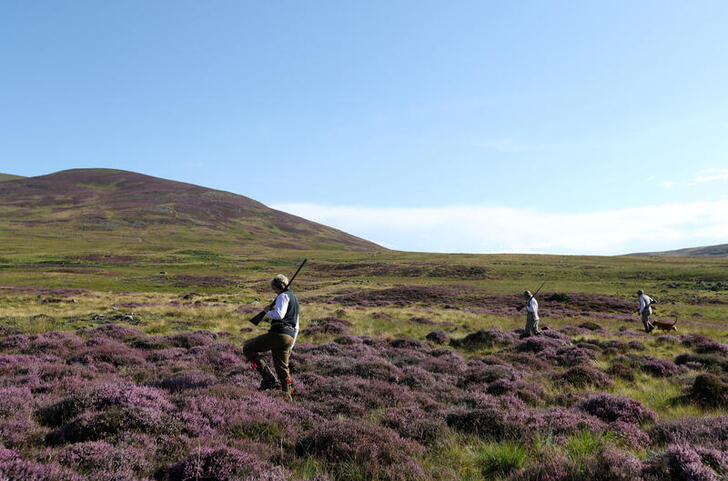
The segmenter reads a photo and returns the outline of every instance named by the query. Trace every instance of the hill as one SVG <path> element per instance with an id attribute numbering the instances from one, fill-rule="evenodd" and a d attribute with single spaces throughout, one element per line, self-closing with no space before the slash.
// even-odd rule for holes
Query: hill
<path id="1" fill-rule="evenodd" d="M 377 245 L 335 229 L 275 210 L 249 198 L 231 193 L 121 170 L 97 169 L 74 169 L 43 176 L 5 180 L 0 186 L 0 236 L 16 243 L 22 238 L 37 247 L 44 241 L 53 241 L 53 252 L 61 245 L 110 250 L 134 244 L 156 245 L 160 248 L 185 246 L 225 251 L 236 249 L 243 252 L 257 249 L 278 248 L 292 249 L 373 250 L 382 249 Z"/>
<path id="2" fill-rule="evenodd" d="M 728 244 L 688 248 L 675 250 L 656 252 L 638 253 L 628 254 L 628 256 L 645 256 L 668 257 L 728 257 Z"/>
<path id="3" fill-rule="evenodd" d="M 25 177 L 9 174 L 0 173 L 0 182 L 6 181 L 9 180 L 14 180 L 23 178 Z"/>

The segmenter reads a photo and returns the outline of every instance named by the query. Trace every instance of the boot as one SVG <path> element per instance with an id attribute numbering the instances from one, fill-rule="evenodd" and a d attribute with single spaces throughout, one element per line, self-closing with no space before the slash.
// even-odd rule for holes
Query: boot
<path id="1" fill-rule="evenodd" d="M 278 385 L 277 379 L 273 373 L 264 360 L 260 359 L 257 363 L 256 370 L 262 375 L 262 380 L 258 390 L 261 391 L 273 389 Z"/>
<path id="2" fill-rule="evenodd" d="M 281 387 L 283 394 L 284 398 L 289 401 L 292 401 L 292 397 L 293 389 L 291 383 L 290 378 L 289 378 L 282 382 L 281 383 Z"/>

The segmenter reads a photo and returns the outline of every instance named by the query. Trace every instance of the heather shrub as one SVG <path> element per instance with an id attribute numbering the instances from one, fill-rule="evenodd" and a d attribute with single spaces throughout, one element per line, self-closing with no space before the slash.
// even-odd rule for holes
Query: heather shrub
<path id="1" fill-rule="evenodd" d="M 584 388 L 588 386 L 601 389 L 606 389 L 612 387 L 613 383 L 606 373 L 600 370 L 594 368 L 583 366 L 575 366 L 561 374 L 556 376 L 556 380 L 558 380 L 579 388 Z"/>
<path id="2" fill-rule="evenodd" d="M 162 391 L 149 387 L 131 385 L 106 383 L 88 387 L 72 394 L 58 402 L 44 407 L 37 411 L 37 416 L 42 424 L 53 427 L 62 425 L 87 410 L 102 410 L 110 408 L 118 408 L 139 417 L 147 416 L 152 419 L 161 417 L 162 413 L 170 411 L 173 407 Z"/>
<path id="3" fill-rule="evenodd" d="M 156 388 L 163 389 L 170 392 L 184 391 L 184 390 L 204 388 L 213 384 L 218 381 L 215 376 L 211 374 L 196 370 L 190 370 L 157 380 L 147 382 L 146 385 Z"/>
<path id="4" fill-rule="evenodd" d="M 728 407 L 728 383 L 713 375 L 709 374 L 700 374 L 694 380 L 690 393 L 692 398 L 698 403 L 706 407 Z"/>
<path id="5" fill-rule="evenodd" d="M 591 397 L 579 405 L 578 408 L 606 422 L 622 421 L 626 423 L 640 424 L 647 421 L 653 421 L 656 417 L 655 413 L 637 401 L 630 398 L 616 395 L 606 394 L 598 394 Z"/>
<path id="6" fill-rule="evenodd" d="M 484 384 L 491 383 L 498 380 L 510 380 L 512 381 L 521 379 L 521 374 L 510 366 L 495 364 L 487 364 L 476 361 L 468 363 L 467 371 L 459 378 L 458 387 L 465 388 L 472 384 Z"/>
<path id="7" fill-rule="evenodd" d="M 54 354 L 64 358 L 69 356 L 81 347 L 83 343 L 80 337 L 72 333 L 64 331 L 52 331 L 46 333 L 40 334 L 32 337 L 29 345 L 25 348 L 25 352 L 32 353 Z"/>
<path id="8" fill-rule="evenodd" d="M 91 330 L 87 329 L 79 329 L 77 332 L 81 334 L 85 334 L 93 336 L 101 336 L 120 341 L 124 341 L 132 338 L 136 338 L 144 336 L 143 332 L 137 329 L 124 325 L 111 323 L 113 324 L 109 324 L 103 325 Z"/>
<path id="9" fill-rule="evenodd" d="M 460 347 L 470 349 L 475 349 L 485 347 L 503 346 L 511 344 L 515 342 L 516 338 L 515 334 L 511 332 L 505 332 L 498 328 L 492 328 L 490 329 L 483 329 L 467 335 L 462 339 L 455 339 L 450 342 L 455 347 Z"/>
<path id="10" fill-rule="evenodd" d="M 595 481 L 641 481 L 642 462 L 632 454 L 625 452 L 605 443 L 596 453 L 596 454 L 585 459 L 580 475 L 580 479 Z"/>
<path id="11" fill-rule="evenodd" d="M 433 349 L 430 353 L 431 357 L 424 360 L 418 366 L 433 373 L 450 374 L 458 374 L 463 372 L 467 369 L 467 365 L 462 355 L 450 349 L 441 348 L 439 349 Z"/>
<path id="12" fill-rule="evenodd" d="M 505 396 L 498 398 L 485 394 L 459 399 L 466 405 L 454 407 L 446 414 L 446 421 L 449 426 L 461 432 L 478 435 L 485 438 L 500 440 L 505 439 L 520 439 L 528 435 L 524 427 L 523 419 L 525 415 L 525 405 L 521 400 L 511 396 Z"/>
<path id="13" fill-rule="evenodd" d="M 526 447 L 521 443 L 510 441 L 503 441 L 505 442 L 490 443 L 483 446 L 478 453 L 478 464 L 484 477 L 488 478 L 497 477 L 503 477 L 507 476 L 523 467 L 527 458 L 528 452 Z"/>
<path id="14" fill-rule="evenodd" d="M 682 370 L 675 364 L 669 360 L 657 359 L 651 359 L 642 364 L 642 370 L 655 377 L 669 377 L 676 376 L 682 373 Z"/>
<path id="15" fill-rule="evenodd" d="M 598 434 L 604 431 L 606 425 L 597 418 L 592 416 L 581 413 L 573 409 L 552 406 L 544 409 L 535 409 L 522 414 L 522 423 L 524 432 L 527 432 L 530 438 L 538 434 L 550 436 L 554 436 L 563 440 L 576 433 L 587 433 Z"/>
<path id="16" fill-rule="evenodd" d="M 79 363 L 97 367 L 102 364 L 106 363 L 115 367 L 141 365 L 146 361 L 140 353 L 126 345 L 110 339 L 102 337 L 95 337 L 86 341 L 85 348 L 79 353 L 70 358 L 68 362 L 75 363 Z"/>
<path id="17" fill-rule="evenodd" d="M 83 442 L 71 445 L 59 453 L 59 462 L 64 465 L 73 468 L 80 473 L 89 474 L 102 471 L 110 480 L 112 476 L 118 479 L 123 478 L 133 479 L 152 469 L 151 465 L 146 459 L 143 451 L 135 447 L 119 448 L 105 442 Z"/>
<path id="18" fill-rule="evenodd" d="M 558 365 L 567 367 L 590 363 L 593 361 L 594 355 L 591 351 L 574 346 L 570 346 L 558 350 L 553 358 Z"/>
<path id="19" fill-rule="evenodd" d="M 224 447 L 219 449 L 205 448 L 199 448 L 194 450 L 182 461 L 169 467 L 165 474 L 164 479 L 168 481 L 236 481 L 251 480 L 284 481 L 289 479 L 282 468 L 273 466 L 267 462 L 248 453 Z"/>
<path id="20" fill-rule="evenodd" d="M 550 352 L 552 353 L 561 348 L 566 344 L 562 339 L 543 336 L 529 337 L 517 343 L 516 350 L 520 352 L 526 352 L 539 353 L 543 351 Z"/>
<path id="21" fill-rule="evenodd" d="M 693 448 L 700 457 L 704 465 L 708 466 L 718 474 L 724 477 L 728 475 L 728 452 L 701 446 L 693 446 Z"/>
<path id="22" fill-rule="evenodd" d="M 25 460 L 21 458 L 17 458 L 4 462 L 0 463 L 0 480 L 19 481 L 82 481 L 86 479 L 69 470 L 64 469 L 60 467 L 55 463 L 47 464 L 42 464 L 32 461 Z"/>
<path id="23" fill-rule="evenodd" d="M 637 424 L 629 423 L 621 421 L 614 421 L 608 425 L 608 430 L 617 443 L 631 449 L 641 449 L 650 444 L 650 438 L 648 434 L 643 431 Z"/>
<path id="24" fill-rule="evenodd" d="M 424 477 L 424 473 L 415 460 L 423 453 L 417 444 L 401 439 L 398 434 L 387 428 L 368 425 L 354 420 L 328 421 L 316 427 L 307 435 L 296 443 L 296 453 L 300 456 L 316 456 L 330 463 L 329 468 L 335 474 L 335 478 L 344 480 L 353 479 L 385 479 L 416 480 Z M 359 466 L 362 471 L 352 473 L 352 466 Z"/>
<path id="25" fill-rule="evenodd" d="M 350 321 L 345 320 L 334 317 L 326 317 L 319 319 L 315 319 L 310 322 L 307 328 L 302 331 L 302 334 L 307 336 L 326 335 L 350 335 L 351 333 L 349 327 L 352 325 Z"/>
<path id="26" fill-rule="evenodd" d="M 649 481 L 676 480 L 705 481 L 718 481 L 718 478 L 713 470 L 709 467 L 704 465 L 702 459 L 698 453 L 687 444 L 675 444 L 669 446 L 665 452 L 658 455 L 654 455 L 645 462 L 645 467 L 643 473 L 645 480 Z"/>
<path id="27" fill-rule="evenodd" d="M 424 412 L 420 408 L 412 406 L 389 409 L 381 416 L 380 424 L 393 430 L 403 437 L 414 440 L 424 445 L 429 446 L 434 444 L 443 438 L 447 429 L 443 418 L 435 414 Z"/>
<path id="28" fill-rule="evenodd" d="M 172 345 L 168 336 L 144 336 L 133 340 L 130 344 L 132 348 L 147 350 L 151 350 L 168 349 L 172 347 Z"/>
<path id="29" fill-rule="evenodd" d="M 721 450 L 728 451 L 728 416 L 686 416 L 682 418 L 673 420 L 659 421 L 648 431 L 653 445 L 664 445 L 684 442 L 694 445 L 701 445 Z"/>
<path id="30" fill-rule="evenodd" d="M 171 346 L 185 348 L 189 349 L 194 347 L 201 346 L 212 343 L 214 341 L 218 338 L 217 334 L 208 330 L 199 330 L 188 333 L 182 333 L 165 336 Z"/>
<path id="31" fill-rule="evenodd" d="M 426 339 L 436 344 L 446 344 L 450 342 L 450 336 L 446 332 L 439 330 L 430 332 L 426 335 Z"/>
<path id="32" fill-rule="evenodd" d="M 677 356 L 675 360 L 675 364 L 680 365 L 686 365 L 686 367 L 703 369 L 715 372 L 719 372 L 728 373 L 728 359 L 719 355 L 713 354 L 696 354 L 684 353 Z"/>

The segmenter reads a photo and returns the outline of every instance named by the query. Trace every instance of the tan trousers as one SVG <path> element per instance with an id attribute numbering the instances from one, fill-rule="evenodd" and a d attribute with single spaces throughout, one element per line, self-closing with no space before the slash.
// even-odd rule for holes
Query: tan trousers
<path id="1" fill-rule="evenodd" d="M 268 332 L 244 342 L 243 351 L 249 361 L 254 361 L 259 353 L 265 352 L 270 350 L 272 355 L 274 367 L 279 381 L 283 388 L 290 383 L 290 376 L 288 363 L 294 339 L 290 335 L 279 333 Z"/>

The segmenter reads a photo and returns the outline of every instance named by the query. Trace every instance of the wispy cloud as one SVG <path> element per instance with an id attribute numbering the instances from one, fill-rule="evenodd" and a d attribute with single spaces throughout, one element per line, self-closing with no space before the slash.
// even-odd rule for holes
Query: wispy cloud
<path id="1" fill-rule="evenodd" d="M 722 168 L 720 169 L 712 168 L 701 171 L 699 175 L 694 179 L 693 183 L 700 183 L 718 181 L 728 181 L 728 168 Z"/>
<path id="2" fill-rule="evenodd" d="M 390 248 L 415 251 L 487 253 L 504 252 L 607 255 L 641 251 L 649 251 L 723 243 L 728 239 L 728 200 L 710 202 L 678 203 L 654 206 L 573 214 L 546 213 L 534 210 L 498 207 L 459 206 L 435 208 L 377 208 L 315 205 L 311 204 L 279 204 L 272 207 L 378 242 Z"/>
<path id="3" fill-rule="evenodd" d="M 693 186 L 699 184 L 710 182 L 724 181 L 728 181 L 728 168 L 711 168 L 707 169 L 704 169 L 698 172 L 693 179 L 686 181 L 674 181 L 668 180 L 660 182 L 662 186 L 668 188 L 683 185 L 689 185 Z"/>

